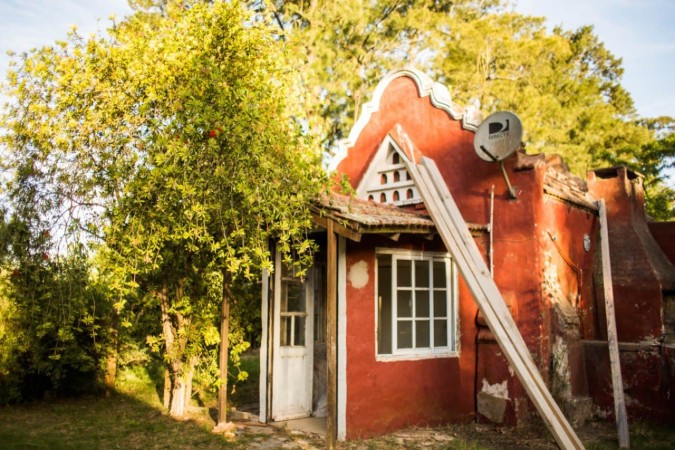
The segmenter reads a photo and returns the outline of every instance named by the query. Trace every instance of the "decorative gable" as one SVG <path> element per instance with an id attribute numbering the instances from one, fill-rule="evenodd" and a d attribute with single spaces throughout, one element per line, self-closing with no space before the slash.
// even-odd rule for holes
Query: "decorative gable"
<path id="1" fill-rule="evenodd" d="M 357 189 L 357 197 L 385 204 L 392 204 L 399 206 L 421 203 L 422 201 L 415 185 L 405 167 L 402 159 L 407 157 L 391 137 L 387 135 L 370 164 Z"/>

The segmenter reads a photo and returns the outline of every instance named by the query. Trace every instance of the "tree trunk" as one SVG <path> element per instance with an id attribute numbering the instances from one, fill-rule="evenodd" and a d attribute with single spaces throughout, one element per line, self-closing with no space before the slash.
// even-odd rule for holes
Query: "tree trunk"
<path id="1" fill-rule="evenodd" d="M 111 342 L 107 354 L 105 380 L 105 393 L 106 397 L 110 396 L 115 387 L 119 347 L 119 340 L 118 336 L 119 332 L 119 314 L 115 309 L 113 316 L 111 327 L 110 338 Z"/>
<path id="2" fill-rule="evenodd" d="M 169 410 L 171 403 L 171 376 L 170 371 L 167 366 L 165 369 L 164 383 L 163 398 L 163 405 L 166 410 Z"/>
<path id="3" fill-rule="evenodd" d="M 171 392 L 171 402 L 169 412 L 170 415 L 174 418 L 180 419 L 184 417 L 185 413 L 185 383 L 181 379 L 181 377 L 175 377 L 173 381 Z"/>
<path id="4" fill-rule="evenodd" d="M 184 401 L 186 412 L 189 408 L 192 395 L 192 386 L 195 369 L 199 358 L 196 356 L 192 356 L 187 363 L 188 367 L 185 379 Z"/>
<path id="5" fill-rule="evenodd" d="M 162 318 L 162 330 L 165 343 L 165 351 L 168 358 L 167 369 L 165 376 L 164 399 L 165 407 L 167 407 L 171 416 L 175 418 L 182 418 L 185 413 L 185 384 L 182 379 L 184 366 L 182 358 L 184 349 L 176 340 L 178 334 L 178 330 L 181 326 L 181 318 L 177 317 L 178 325 L 174 326 L 171 316 L 169 312 L 171 306 L 167 284 L 164 280 L 161 290 L 157 293 L 160 303 Z"/>
<path id="6" fill-rule="evenodd" d="M 219 389 L 218 396 L 218 427 L 227 423 L 227 388 L 228 360 L 229 332 L 229 314 L 231 295 L 230 286 L 231 278 L 225 269 L 223 272 L 223 293 L 221 307 L 221 322 L 220 333 L 221 339 L 219 355 L 219 362 L 220 376 L 222 384 Z"/>

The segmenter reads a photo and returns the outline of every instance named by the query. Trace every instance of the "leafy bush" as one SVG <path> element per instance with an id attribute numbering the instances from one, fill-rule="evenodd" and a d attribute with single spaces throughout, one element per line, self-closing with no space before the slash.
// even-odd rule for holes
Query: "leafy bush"
<path id="1" fill-rule="evenodd" d="M 103 373 L 103 363 L 106 355 L 108 320 L 111 316 L 112 309 L 102 286 L 98 285 L 89 270 L 86 256 L 81 248 L 70 250 L 68 258 L 57 258 L 53 261 L 46 253 L 37 256 L 29 254 L 18 262 L 14 269 L 2 271 L 0 297 L 0 403 L 11 403 L 42 398 L 46 395 L 69 395 L 93 392 L 99 388 Z"/>

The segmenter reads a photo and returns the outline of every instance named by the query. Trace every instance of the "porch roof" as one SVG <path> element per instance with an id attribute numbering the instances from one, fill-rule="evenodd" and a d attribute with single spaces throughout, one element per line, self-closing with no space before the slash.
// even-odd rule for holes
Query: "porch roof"
<path id="1" fill-rule="evenodd" d="M 321 226 L 325 226 L 326 219 L 332 221 L 343 230 L 336 232 L 358 242 L 362 234 L 414 234 L 431 235 L 436 232 L 436 227 L 426 211 L 419 211 L 366 200 L 355 197 L 334 193 L 323 197 L 311 207 L 315 222 Z M 487 225 L 468 224 L 471 231 L 487 231 Z"/>
<path id="2" fill-rule="evenodd" d="M 316 203 L 312 207 L 315 219 L 318 224 L 323 226 L 322 221 L 328 219 L 349 230 L 358 234 L 378 234 L 404 233 L 427 234 L 435 232 L 435 225 L 429 216 L 418 212 L 390 205 L 364 200 L 356 197 L 333 193 L 329 195 L 324 196 Z M 360 240 L 360 235 L 358 238 L 347 236 L 355 240 Z"/>

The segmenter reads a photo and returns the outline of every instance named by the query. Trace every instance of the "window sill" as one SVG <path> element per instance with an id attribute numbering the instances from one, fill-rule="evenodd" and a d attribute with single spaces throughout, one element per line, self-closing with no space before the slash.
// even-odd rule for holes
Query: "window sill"
<path id="1" fill-rule="evenodd" d="M 431 359 L 452 358 L 459 358 L 459 351 L 444 351 L 444 352 L 421 354 L 402 354 L 380 355 L 376 355 L 376 361 L 380 362 L 414 361 Z"/>

